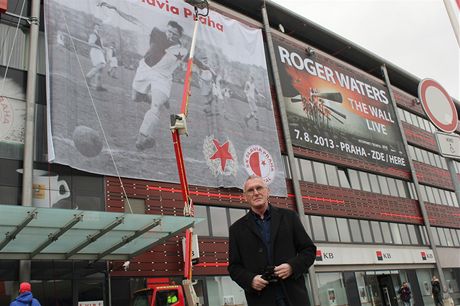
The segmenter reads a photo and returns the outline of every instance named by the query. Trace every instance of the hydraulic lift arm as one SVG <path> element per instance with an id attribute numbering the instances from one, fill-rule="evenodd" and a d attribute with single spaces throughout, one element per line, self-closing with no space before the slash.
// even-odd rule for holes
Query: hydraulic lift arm
<path id="1" fill-rule="evenodd" d="M 181 188 L 184 205 L 184 216 L 194 217 L 194 212 L 193 203 L 190 197 L 188 184 L 180 137 L 183 134 L 188 135 L 186 120 L 188 112 L 188 104 L 190 93 L 190 88 L 194 53 L 196 41 L 196 36 L 199 22 L 198 19 L 199 16 L 207 16 L 209 10 L 207 0 L 186 0 L 184 1 L 193 6 L 195 10 L 194 22 L 194 26 L 188 61 L 186 71 L 180 113 L 171 115 L 171 124 L 170 129 L 171 131 Z M 192 238 L 193 228 L 186 229 L 186 244 L 184 258 L 184 278 L 183 285 L 188 305 L 200 305 L 194 290 L 192 280 Z M 197 10 L 206 8 L 206 14 L 202 14 Z"/>

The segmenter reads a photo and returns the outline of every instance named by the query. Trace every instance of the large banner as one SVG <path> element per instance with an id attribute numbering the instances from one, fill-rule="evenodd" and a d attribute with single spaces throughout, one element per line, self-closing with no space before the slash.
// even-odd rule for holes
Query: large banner
<path id="1" fill-rule="evenodd" d="M 183 1 L 139 0 L 111 0 L 105 1 L 83 0 L 45 1 L 45 17 L 47 41 L 49 101 L 49 160 L 79 169 L 100 174 L 172 182 L 179 182 L 170 128 L 170 115 L 180 113 L 185 72 L 194 21 L 194 9 Z M 241 187 L 248 175 L 256 174 L 263 177 L 275 195 L 286 196 L 285 178 L 273 113 L 261 30 L 252 28 L 212 11 L 206 17 L 200 16 L 195 53 L 196 64 L 193 71 L 187 123 L 189 135 L 181 137 L 189 184 L 208 186 Z"/>
<path id="2" fill-rule="evenodd" d="M 404 147 L 396 118 L 395 111 L 392 106 L 388 90 L 381 82 L 331 57 L 307 47 L 291 43 L 280 37 L 275 37 L 274 41 L 277 60 L 288 117 L 291 138 L 294 145 L 337 155 L 345 155 L 385 166 L 403 169 L 408 169 L 407 157 L 404 152 Z"/>

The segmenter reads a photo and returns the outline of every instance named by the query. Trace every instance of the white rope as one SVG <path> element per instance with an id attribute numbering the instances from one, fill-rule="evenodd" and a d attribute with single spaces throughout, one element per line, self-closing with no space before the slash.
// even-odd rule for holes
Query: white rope
<path id="1" fill-rule="evenodd" d="M 102 132 L 103 137 L 113 164 L 120 184 L 131 214 L 133 213 L 128 197 L 121 178 L 119 171 L 114 158 L 112 150 L 110 146 L 97 109 L 86 78 L 82 65 L 77 53 L 75 45 L 74 40 L 69 30 L 66 18 L 64 17 L 65 24 L 67 33 L 72 43 L 72 47 L 78 63 L 80 70 L 85 81 L 85 85 L 88 93 L 95 113 L 100 127 Z"/>
<path id="2" fill-rule="evenodd" d="M 17 35 L 21 19 L 21 18 L 18 17 L 18 21 L 17 24 L 13 41 L 13 45 L 11 47 L 10 53 L 8 59 L 5 71 L 2 82 L 2 86 L 0 92 L 0 97 L 4 92 L 4 88 L 6 80 L 7 73 L 9 68 L 11 59 L 16 41 L 17 37 Z M 21 9 L 20 16 L 22 16 L 26 1 L 23 1 L 22 7 Z"/>

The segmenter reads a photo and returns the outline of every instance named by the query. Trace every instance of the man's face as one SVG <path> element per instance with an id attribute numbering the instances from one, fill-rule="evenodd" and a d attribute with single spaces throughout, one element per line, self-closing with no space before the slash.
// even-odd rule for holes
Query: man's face
<path id="1" fill-rule="evenodd" d="M 255 178 L 247 181 L 244 187 L 244 195 L 247 202 L 252 208 L 257 210 L 268 207 L 269 190 L 264 181 L 260 178 Z"/>
<path id="2" fill-rule="evenodd" d="M 172 42 L 179 42 L 179 40 L 181 36 L 179 30 L 176 28 L 168 25 L 167 27 L 166 34 L 167 39 Z"/>

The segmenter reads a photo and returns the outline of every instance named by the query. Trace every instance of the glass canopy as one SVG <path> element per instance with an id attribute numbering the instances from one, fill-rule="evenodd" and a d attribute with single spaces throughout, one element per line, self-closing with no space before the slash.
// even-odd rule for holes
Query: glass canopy
<path id="1" fill-rule="evenodd" d="M 4 205 L 0 205 L 0 259 L 53 259 L 110 260 L 125 260 L 144 252 L 158 244 L 203 220 L 203 218 L 181 217 L 175 216 L 131 214 L 93 211 L 89 211 Z"/>

